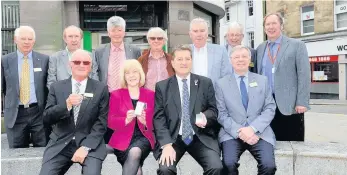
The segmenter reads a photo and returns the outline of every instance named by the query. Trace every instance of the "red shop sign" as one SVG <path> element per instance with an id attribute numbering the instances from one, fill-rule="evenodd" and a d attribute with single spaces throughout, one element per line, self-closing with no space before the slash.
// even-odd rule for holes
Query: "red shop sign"
<path id="1" fill-rule="evenodd" d="M 319 62 L 337 62 L 338 60 L 338 56 L 336 55 L 332 55 L 334 56 L 323 56 L 309 57 L 309 61 L 312 63 Z"/>

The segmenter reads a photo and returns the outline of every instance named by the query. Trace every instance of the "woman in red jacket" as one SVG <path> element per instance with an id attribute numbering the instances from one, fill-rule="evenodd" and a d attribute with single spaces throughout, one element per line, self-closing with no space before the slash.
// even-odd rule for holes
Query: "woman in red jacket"
<path id="1" fill-rule="evenodd" d="M 152 122 L 154 109 L 154 92 L 145 88 L 141 88 L 145 82 L 145 76 L 140 63 L 136 60 L 126 60 L 120 73 L 122 80 L 121 84 L 122 88 L 112 92 L 110 98 L 110 107 L 108 117 L 108 127 L 115 131 L 114 132 L 108 144 L 114 148 L 114 152 L 117 157 L 118 162 L 123 166 L 123 175 L 142 175 L 142 166 L 145 159 L 154 147 L 155 141 L 153 131 L 153 126 Z M 138 110 L 137 108 L 141 109 L 141 104 L 144 110 Z"/>

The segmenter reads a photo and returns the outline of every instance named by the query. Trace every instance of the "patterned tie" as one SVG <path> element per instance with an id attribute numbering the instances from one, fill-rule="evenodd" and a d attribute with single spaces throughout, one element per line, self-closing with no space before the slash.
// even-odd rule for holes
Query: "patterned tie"
<path id="1" fill-rule="evenodd" d="M 30 71 L 28 57 L 26 56 L 24 56 L 22 66 L 21 76 L 20 83 L 20 102 L 24 105 L 28 104 L 29 103 L 30 95 Z"/>
<path id="2" fill-rule="evenodd" d="M 80 103 L 79 105 L 73 106 L 73 111 L 74 109 L 73 113 L 74 111 L 74 120 L 75 124 L 77 124 L 77 120 L 79 113 L 80 107 Z M 76 88 L 75 93 L 75 94 L 79 94 L 80 90 L 81 83 L 77 82 L 75 85 L 75 90 Z"/>
<path id="3" fill-rule="evenodd" d="M 113 92 L 112 91 L 120 88 L 120 72 L 122 64 L 121 51 L 119 48 L 116 48 L 114 56 L 110 59 L 112 59 L 112 64 L 109 64 L 109 69 L 108 67 L 109 73 L 108 82 L 109 92 Z"/>
<path id="4" fill-rule="evenodd" d="M 183 94 L 182 115 L 182 123 L 183 121 L 182 128 L 182 139 L 186 145 L 188 145 L 192 142 L 193 138 L 192 139 L 193 133 L 193 129 L 191 125 L 190 119 L 189 108 L 189 97 L 190 97 L 188 89 L 187 80 L 188 79 L 184 79 L 182 80 L 183 84 Z"/>
<path id="5" fill-rule="evenodd" d="M 245 83 L 243 80 L 245 76 L 240 76 L 241 80 L 240 81 L 240 89 L 242 98 L 242 102 L 245 109 L 247 112 L 248 104 L 248 95 Z"/>

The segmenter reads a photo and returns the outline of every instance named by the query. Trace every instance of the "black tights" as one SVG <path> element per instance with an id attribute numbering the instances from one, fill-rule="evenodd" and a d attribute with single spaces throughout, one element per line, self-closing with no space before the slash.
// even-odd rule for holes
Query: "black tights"
<path id="1" fill-rule="evenodd" d="M 122 171 L 122 175 L 142 175 L 142 168 L 140 164 L 141 156 L 142 158 L 142 153 L 141 149 L 137 147 L 134 147 L 130 149 L 126 160 L 124 163 L 123 167 L 122 165 L 123 170 Z"/>

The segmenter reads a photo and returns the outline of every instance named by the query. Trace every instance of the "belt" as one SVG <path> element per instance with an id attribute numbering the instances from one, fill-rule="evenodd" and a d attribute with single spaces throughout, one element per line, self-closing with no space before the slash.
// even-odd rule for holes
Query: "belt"
<path id="1" fill-rule="evenodd" d="M 19 105 L 19 108 L 30 108 L 38 105 L 38 103 L 32 103 L 28 105 Z"/>

